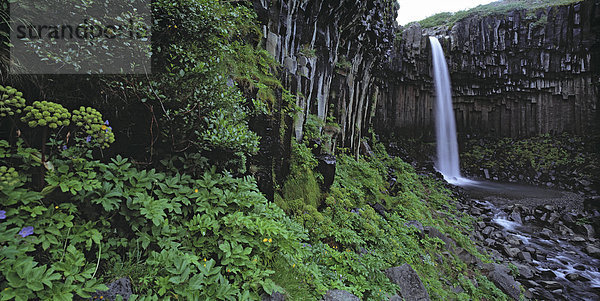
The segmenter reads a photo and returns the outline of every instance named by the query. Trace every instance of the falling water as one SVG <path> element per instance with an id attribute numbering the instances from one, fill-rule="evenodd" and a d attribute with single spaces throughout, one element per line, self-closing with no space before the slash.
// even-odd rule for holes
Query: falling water
<path id="1" fill-rule="evenodd" d="M 436 37 L 429 37 L 432 48 L 434 77 L 433 75 L 436 91 L 436 117 L 437 159 L 437 168 L 444 177 L 444 179 L 450 183 L 458 185 L 472 183 L 468 179 L 461 177 L 459 166 L 458 146 L 456 135 L 456 128 L 451 96 L 449 72 L 441 45 Z"/>

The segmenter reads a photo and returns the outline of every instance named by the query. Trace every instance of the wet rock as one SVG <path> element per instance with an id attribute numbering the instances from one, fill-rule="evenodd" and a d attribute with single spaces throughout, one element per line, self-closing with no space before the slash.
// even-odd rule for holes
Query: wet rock
<path id="1" fill-rule="evenodd" d="M 543 228 L 542 231 L 539 232 L 539 236 L 545 239 L 549 239 L 554 236 L 551 230 L 546 228 Z"/>
<path id="2" fill-rule="evenodd" d="M 539 287 L 540 285 L 539 283 L 535 281 L 529 280 L 528 282 L 527 280 L 527 285 L 530 287 Z"/>
<path id="3" fill-rule="evenodd" d="M 514 265 L 517 266 L 519 273 L 519 277 L 526 279 L 532 279 L 534 276 L 533 268 L 527 265 L 518 263 L 519 262 L 513 262 Z"/>
<path id="4" fill-rule="evenodd" d="M 360 298 L 346 291 L 342 290 L 336 290 L 330 290 L 324 295 L 323 300 L 324 301 L 360 301 Z"/>
<path id="5" fill-rule="evenodd" d="M 527 263 L 531 263 L 532 261 L 531 254 L 528 252 L 521 252 L 519 253 L 518 254 L 518 258 L 522 260 Z"/>
<path id="6" fill-rule="evenodd" d="M 571 281 L 584 281 L 582 282 L 590 281 L 590 279 L 588 279 L 585 277 L 577 273 L 570 273 L 565 276 L 565 278 Z"/>
<path id="7" fill-rule="evenodd" d="M 557 212 L 553 212 L 550 215 L 549 219 L 548 217 L 548 223 L 550 224 L 554 224 L 554 222 L 556 222 L 560 217 L 560 216 Z"/>
<path id="8" fill-rule="evenodd" d="M 518 209 L 514 209 L 516 210 L 513 210 L 509 217 L 509 220 L 516 222 L 520 224 L 522 224 L 521 214 L 520 213 Z"/>
<path id="9" fill-rule="evenodd" d="M 588 224 L 583 224 L 582 226 L 585 230 L 586 237 L 589 239 L 591 239 L 595 238 L 596 234 L 596 233 L 592 225 Z"/>
<path id="10" fill-rule="evenodd" d="M 503 249 L 505 254 L 509 257 L 511 258 L 515 258 L 520 253 L 520 249 L 518 248 L 513 248 L 506 245 L 505 245 Z"/>
<path id="11" fill-rule="evenodd" d="M 519 299 L 520 291 L 520 287 L 519 283 L 514 280 L 506 266 L 499 264 L 491 264 L 492 266 L 488 274 L 488 278 L 498 286 L 501 290 L 514 299 L 517 300 Z"/>
<path id="12" fill-rule="evenodd" d="M 589 211 L 596 210 L 600 210 L 600 196 L 590 196 L 585 199 L 583 203 L 584 209 Z"/>
<path id="13" fill-rule="evenodd" d="M 551 281 L 543 280 L 545 281 L 541 281 L 541 284 L 547 289 L 551 290 L 555 289 L 559 289 L 562 288 L 562 287 L 559 282 L 555 281 Z"/>
<path id="14" fill-rule="evenodd" d="M 554 279 L 556 278 L 556 274 L 551 270 L 545 270 L 541 271 L 541 276 L 546 279 Z"/>
<path id="15" fill-rule="evenodd" d="M 489 236 L 489 234 L 495 229 L 493 228 L 494 227 L 489 226 L 485 227 L 482 231 L 483 236 L 484 235 Z"/>
<path id="16" fill-rule="evenodd" d="M 591 244 L 590 244 L 586 246 L 585 251 L 591 256 L 598 258 L 600 258 L 600 248 L 597 247 Z"/>
<path id="17" fill-rule="evenodd" d="M 430 300 L 428 293 L 420 279 L 417 273 L 413 270 L 411 266 L 405 263 L 404 265 L 387 269 L 385 272 L 386 276 L 394 283 L 398 285 L 400 289 L 401 296 L 406 300 L 425 301 Z"/>

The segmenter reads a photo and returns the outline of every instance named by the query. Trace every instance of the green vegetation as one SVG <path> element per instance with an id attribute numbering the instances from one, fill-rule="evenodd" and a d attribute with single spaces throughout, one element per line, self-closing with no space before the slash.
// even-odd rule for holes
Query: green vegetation
<path id="1" fill-rule="evenodd" d="M 444 188 L 442 183 L 429 177 L 417 175 L 412 167 L 398 158 L 390 158 L 381 144 L 375 147 L 376 157 L 369 160 L 362 159 L 356 160 L 349 155 L 339 154 L 335 181 L 330 192 L 321 194 L 322 208 L 316 208 L 309 204 L 301 206 L 295 198 L 279 198 L 278 204 L 295 210 L 285 210 L 309 232 L 309 243 L 303 245 L 312 253 L 303 261 L 318 270 L 308 278 L 317 291 L 322 292 L 322 288 L 335 288 L 347 290 L 366 300 L 386 300 L 385 294 L 394 294 L 396 288 L 381 271 L 390 267 L 408 263 L 418 272 L 434 300 L 451 299 L 461 300 L 484 299 L 507 300 L 506 296 L 484 277 L 466 265 L 453 254 L 443 257 L 437 256 L 449 247 L 437 238 L 423 237 L 416 228 L 407 225 L 415 219 L 425 226 L 432 226 L 456 241 L 457 245 L 482 258 L 467 235 L 472 222 L 471 217 L 447 218 L 451 216 L 460 216 L 450 199 L 450 192 Z M 385 218 L 372 208 L 376 204 L 382 204 L 387 211 Z M 458 285 L 464 289 L 465 293 L 455 293 L 450 289 Z M 398 182 L 391 184 L 387 183 L 387 177 L 395 177 Z M 299 184 L 297 178 L 292 177 L 287 183 Z M 480 285 L 474 286 L 472 280 Z M 291 294 L 292 299 L 296 300 L 295 295 Z"/>
<path id="2" fill-rule="evenodd" d="M 318 172 L 315 154 L 321 147 L 307 142 L 331 142 L 325 132 L 340 131 L 332 115 L 325 122 L 311 114 L 305 125 L 305 138 L 301 143 L 291 142 L 290 172 L 284 183 L 272 183 L 276 191 L 274 202 L 267 200 L 245 168 L 259 149 L 259 135 L 250 129 L 255 120 L 284 124 L 276 130 L 285 143 L 285 118 L 295 115 L 295 96 L 284 88 L 277 76 L 280 66 L 260 45 L 261 34 L 250 2 L 205 0 L 153 1 L 153 73 L 140 76 L 25 77 L 8 78 L 23 90 L 0 85 L 0 288 L 2 300 L 66 300 L 88 298 L 114 280 L 126 276 L 133 282 L 134 300 L 259 300 L 261 295 L 281 291 L 294 300 L 319 300 L 328 289 L 345 289 L 366 300 L 385 300 L 398 289 L 382 272 L 387 268 L 408 263 L 418 272 L 433 299 L 482 300 L 502 300 L 507 298 L 487 279 L 460 260 L 443 241 L 426 235 L 408 224 L 413 220 L 446 234 L 460 247 L 485 260 L 468 237 L 472 220 L 456 211 L 450 190 L 433 178 L 416 174 L 412 166 L 388 155 L 382 145 L 375 145 L 375 158 L 357 158 L 338 153 L 335 181 L 329 190 L 321 189 L 324 177 Z M 387 1 L 384 8 L 391 18 L 397 2 Z M 337 67 L 347 71 L 352 65 L 342 56 Z M 303 48 L 305 56 L 315 55 L 314 49 Z M 454 293 L 452 287 L 463 287 L 463 293 Z"/>
<path id="3" fill-rule="evenodd" d="M 546 175 L 551 173 L 562 180 L 589 177 L 596 173 L 598 158 L 589 150 L 581 137 L 575 137 L 565 134 L 558 136 L 551 136 L 546 134 L 526 139 L 513 139 L 509 138 L 477 140 L 467 142 L 465 149 L 461 154 L 461 163 L 466 170 L 476 171 L 480 168 L 487 168 L 494 174 L 503 171 L 525 176 L 534 177 L 537 173 Z"/>
<path id="4" fill-rule="evenodd" d="M 583 0 L 502 0 L 479 6 L 474 8 L 453 13 L 447 12 L 439 13 L 417 22 L 423 27 L 427 27 L 446 26 L 451 27 L 457 22 L 464 19 L 472 17 L 483 17 L 491 15 L 502 15 L 514 10 L 522 10 L 535 11 L 539 9 L 554 6 L 568 5 L 574 3 L 582 1 Z M 535 21 L 536 26 L 544 25 L 547 21 L 547 15 Z M 544 18 L 546 21 L 539 21 Z"/>
<path id="5" fill-rule="evenodd" d="M 336 63 L 335 67 L 336 67 L 337 72 L 344 73 L 349 71 L 352 67 L 352 62 L 349 61 L 345 56 L 341 56 Z"/>
<path id="6" fill-rule="evenodd" d="M 286 292 L 292 300 L 317 299 L 329 289 L 345 289 L 366 300 L 383 300 L 398 289 L 382 272 L 387 268 L 408 262 L 418 271 L 433 299 L 506 298 L 503 294 L 484 277 L 469 268 L 453 254 L 442 257 L 437 256 L 448 248 L 441 239 L 424 236 L 415 228 L 406 226 L 412 219 L 437 229 L 452 238 L 459 246 L 481 257 L 467 235 L 472 220 L 459 214 L 450 200 L 450 193 L 441 182 L 425 176 L 418 176 L 410 165 L 389 156 L 380 144 L 375 147 L 376 156 L 367 161 L 340 154 L 335 183 L 329 193 L 321 193 L 314 171 L 317 164 L 307 144 L 294 144 L 291 173 L 277 202 L 287 213 L 258 192 L 255 181 L 251 177 L 235 178 L 227 173 L 218 173 L 214 167 L 196 178 L 169 168 L 162 172 L 135 168 L 128 159 L 117 156 L 104 163 L 94 159 L 92 149 L 101 145 L 75 143 L 46 154 L 45 158 L 22 137 L 13 141 L 0 140 L 0 155 L 9 166 L 0 166 L 2 204 L 0 230 L 1 235 L 0 266 L 6 280 L 1 287 L 4 299 L 23 298 L 58 299 L 89 298 L 90 294 L 107 288 L 102 283 L 124 276 L 132 278 L 135 292 L 134 300 L 184 299 L 257 300 L 262 293 Z M 98 113 L 90 108 L 80 108 L 73 116 L 89 113 L 85 121 L 94 124 Z M 50 132 L 48 146 L 60 145 L 61 132 Z M 33 189 L 40 170 L 44 170 L 41 189 Z M 373 204 L 382 203 L 387 211 L 384 216 L 374 210 Z M 466 291 L 457 295 L 448 288 L 460 285 Z M 387 183 L 388 175 L 399 179 L 395 184 Z M 19 119 L 11 119 L 19 127 Z M 78 119 L 70 124 L 77 127 Z"/>

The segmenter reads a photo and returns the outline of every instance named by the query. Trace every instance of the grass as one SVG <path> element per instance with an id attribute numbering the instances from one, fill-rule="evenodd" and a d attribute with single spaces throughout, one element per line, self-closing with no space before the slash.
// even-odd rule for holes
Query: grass
<path id="1" fill-rule="evenodd" d="M 454 13 L 450 12 L 444 12 L 433 15 L 417 22 L 422 26 L 426 28 L 440 26 L 445 26 L 452 27 L 457 22 L 466 18 L 477 16 L 482 17 L 490 15 L 498 15 L 505 14 L 511 11 L 518 10 L 527 10 L 532 11 L 542 8 L 566 5 L 582 1 L 583 0 L 505 0 L 493 2 L 485 5 L 480 5 L 472 9 L 459 11 Z"/>

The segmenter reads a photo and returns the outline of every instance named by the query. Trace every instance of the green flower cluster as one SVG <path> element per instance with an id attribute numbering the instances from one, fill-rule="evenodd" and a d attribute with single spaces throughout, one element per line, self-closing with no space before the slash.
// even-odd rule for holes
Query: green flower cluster
<path id="1" fill-rule="evenodd" d="M 108 125 L 108 121 L 103 121 L 102 114 L 95 109 L 90 107 L 85 107 L 81 106 L 78 110 L 73 110 L 72 115 L 72 120 L 77 127 L 82 127 L 85 133 L 92 139 L 100 144 L 102 148 L 105 148 L 115 141 L 115 137 L 111 127 Z"/>
<path id="2" fill-rule="evenodd" d="M 16 89 L 10 86 L 3 87 L 5 86 L 0 85 L 0 117 L 13 116 L 15 113 L 20 114 L 25 106 L 25 99 L 21 96 L 23 96 L 22 92 L 17 91 Z"/>
<path id="3" fill-rule="evenodd" d="M 15 168 L 11 167 L 10 168 L 6 166 L 0 166 L 0 186 L 15 186 L 15 185 L 19 180 L 19 175 Z"/>
<path id="4" fill-rule="evenodd" d="M 39 126 L 47 126 L 52 129 L 55 129 L 60 126 L 68 126 L 70 123 L 70 119 L 71 115 L 68 110 L 61 105 L 53 102 L 43 101 L 35 101 L 33 105 L 25 107 L 24 112 L 27 114 L 20 119 L 22 121 L 28 124 L 28 126 L 33 128 Z"/>

